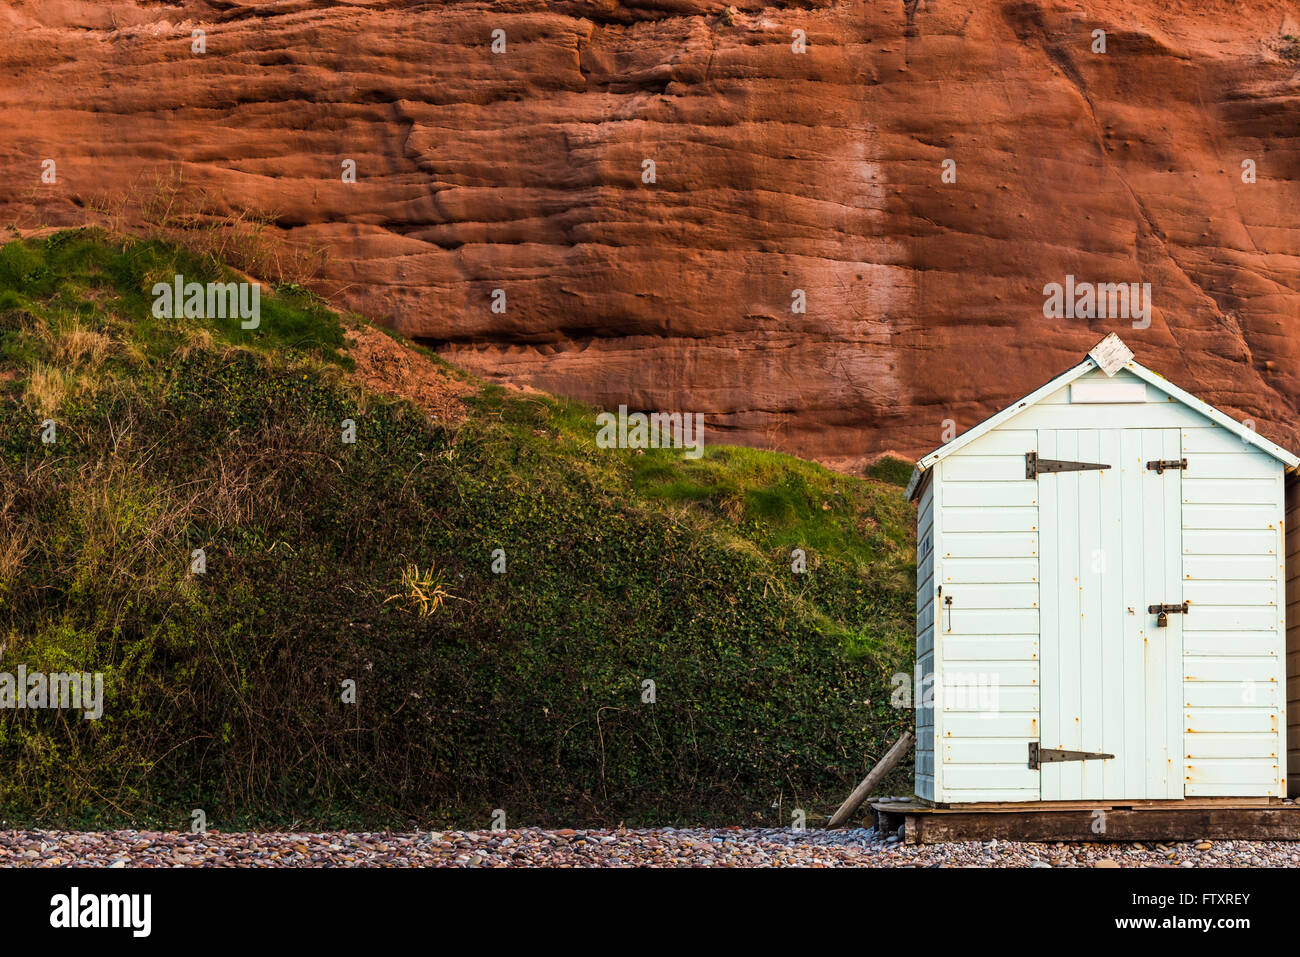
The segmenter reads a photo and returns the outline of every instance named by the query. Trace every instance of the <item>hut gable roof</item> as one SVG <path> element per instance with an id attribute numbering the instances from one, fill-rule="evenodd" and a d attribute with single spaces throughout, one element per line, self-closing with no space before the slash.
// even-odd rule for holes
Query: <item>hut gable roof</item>
<path id="1" fill-rule="evenodd" d="M 914 498 L 925 475 L 933 465 L 987 433 L 1005 424 L 1027 409 L 1095 369 L 1110 377 L 1124 369 L 1222 427 L 1240 437 L 1242 441 L 1255 447 L 1283 463 L 1289 471 L 1300 467 L 1300 459 L 1219 410 L 1178 387 L 1134 360 L 1133 354 L 1118 336 L 1112 333 L 1099 342 L 1080 363 L 1045 384 L 1038 389 L 919 459 L 916 464 L 906 492 L 908 499 Z"/>

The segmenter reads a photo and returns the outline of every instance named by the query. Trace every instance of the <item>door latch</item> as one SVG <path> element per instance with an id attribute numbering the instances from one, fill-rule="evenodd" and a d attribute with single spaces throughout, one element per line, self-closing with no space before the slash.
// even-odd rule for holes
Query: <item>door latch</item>
<path id="1" fill-rule="evenodd" d="M 1147 470 L 1154 470 L 1157 474 L 1162 474 L 1166 469 L 1173 470 L 1186 470 L 1188 467 L 1186 457 L 1179 460 L 1153 460 L 1146 463 Z"/>
<path id="2" fill-rule="evenodd" d="M 1167 627 L 1169 614 L 1189 614 L 1189 602 L 1185 601 L 1180 604 L 1153 604 L 1148 607 L 1148 613 L 1157 615 L 1157 627 Z"/>

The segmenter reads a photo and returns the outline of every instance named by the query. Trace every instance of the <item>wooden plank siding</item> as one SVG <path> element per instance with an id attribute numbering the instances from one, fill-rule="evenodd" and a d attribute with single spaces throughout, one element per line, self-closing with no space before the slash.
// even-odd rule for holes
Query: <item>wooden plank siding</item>
<path id="1" fill-rule="evenodd" d="M 1285 558 L 1283 542 L 1284 469 L 1278 461 L 1225 430 L 1210 424 L 1182 429 L 1182 449 L 1189 466 L 1182 476 L 1184 597 L 1191 605 L 1183 621 L 1184 794 L 1188 796 L 1285 796 L 1285 658 Z"/>
<path id="2" fill-rule="evenodd" d="M 1286 693 L 1284 697 L 1285 713 L 1288 794 L 1295 797 L 1300 791 L 1300 693 L 1300 480 L 1292 477 L 1286 482 L 1284 516 L 1285 584 L 1284 588 L 1285 662 Z"/>
<path id="3" fill-rule="evenodd" d="M 938 560 L 945 604 L 940 604 L 939 658 L 936 682 L 940 728 L 941 800 L 948 802 L 1036 800 L 1039 796 L 1038 773 L 1027 768 L 1027 742 L 1038 738 L 1039 704 L 1039 521 L 1036 483 L 1025 479 L 1025 453 L 1037 449 L 1037 433 L 1008 426 L 985 434 L 935 466 L 942 505 L 936 517 L 944 529 Z"/>

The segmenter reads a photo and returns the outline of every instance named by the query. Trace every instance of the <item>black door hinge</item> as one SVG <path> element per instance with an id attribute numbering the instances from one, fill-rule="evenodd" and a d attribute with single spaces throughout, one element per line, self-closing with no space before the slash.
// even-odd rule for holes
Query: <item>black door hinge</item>
<path id="1" fill-rule="evenodd" d="M 1186 458 L 1178 460 L 1154 460 L 1146 462 L 1146 469 L 1155 471 L 1158 474 L 1162 474 L 1166 469 L 1173 470 L 1186 470 L 1188 466 Z"/>
<path id="2" fill-rule="evenodd" d="M 1038 474 L 1060 472 L 1109 469 L 1111 465 L 1105 464 L 1040 458 L 1036 452 L 1026 452 L 1026 479 L 1035 479 Z"/>
<path id="3" fill-rule="evenodd" d="M 1113 759 L 1115 755 L 1106 753 L 1077 751 L 1041 748 L 1038 742 L 1028 742 L 1028 769 L 1039 769 L 1041 764 L 1071 761 Z"/>

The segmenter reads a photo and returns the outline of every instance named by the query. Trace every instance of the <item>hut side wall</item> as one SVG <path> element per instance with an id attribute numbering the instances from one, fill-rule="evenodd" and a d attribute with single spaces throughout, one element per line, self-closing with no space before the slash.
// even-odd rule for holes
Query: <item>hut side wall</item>
<path id="1" fill-rule="evenodd" d="M 1287 772 L 1289 796 L 1300 794 L 1300 701 L 1300 480 L 1293 478 L 1287 482 L 1285 505 L 1285 535 L 1286 603 L 1285 607 L 1286 641 Z"/>
<path id="2" fill-rule="evenodd" d="M 916 681 L 914 691 L 928 687 L 933 671 L 935 590 L 934 583 L 935 562 L 934 557 L 934 494 L 935 484 L 932 473 L 926 480 L 918 501 L 917 520 L 917 619 Z M 925 705 L 923 699 L 914 701 L 916 718 L 915 791 L 917 796 L 927 800 L 935 800 L 935 731 L 933 707 Z"/>

